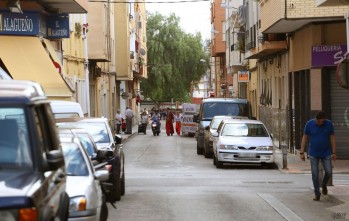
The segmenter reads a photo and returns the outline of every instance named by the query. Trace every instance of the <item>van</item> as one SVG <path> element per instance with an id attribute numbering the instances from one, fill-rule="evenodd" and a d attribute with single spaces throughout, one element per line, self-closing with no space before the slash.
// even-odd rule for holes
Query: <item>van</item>
<path id="1" fill-rule="evenodd" d="M 50 104 L 51 104 L 52 111 L 55 119 L 63 118 L 67 118 L 84 117 L 84 114 L 82 108 L 80 104 L 76 102 L 70 101 L 55 100 L 51 100 Z"/>
<path id="2" fill-rule="evenodd" d="M 210 123 L 213 117 L 219 115 L 242 116 L 252 119 L 255 119 L 255 117 L 252 117 L 252 112 L 250 103 L 247 99 L 231 98 L 207 98 L 209 99 L 204 99 L 200 105 L 199 113 L 194 116 L 194 120 L 197 124 L 196 138 L 197 142 L 197 154 L 203 154 L 204 148 L 204 137 L 205 129 Z"/>

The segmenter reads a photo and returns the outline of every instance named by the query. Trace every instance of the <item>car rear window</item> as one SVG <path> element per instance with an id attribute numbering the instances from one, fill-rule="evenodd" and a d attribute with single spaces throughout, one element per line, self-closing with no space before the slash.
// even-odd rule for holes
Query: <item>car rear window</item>
<path id="1" fill-rule="evenodd" d="M 222 131 L 221 135 L 224 136 L 237 136 L 256 137 L 268 137 L 268 134 L 263 124 L 240 123 L 239 123 L 226 123 L 222 129 Z"/>
<path id="2" fill-rule="evenodd" d="M 248 105 L 243 103 L 236 103 L 218 102 L 208 102 L 203 104 L 203 118 L 212 118 L 217 115 L 223 115 L 242 116 L 247 116 L 248 118 Z"/>

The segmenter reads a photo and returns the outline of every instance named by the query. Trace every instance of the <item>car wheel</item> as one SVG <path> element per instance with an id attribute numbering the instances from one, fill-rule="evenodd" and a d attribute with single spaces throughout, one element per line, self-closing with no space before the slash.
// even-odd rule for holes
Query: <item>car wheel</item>
<path id="1" fill-rule="evenodd" d="M 204 154 L 205 159 L 206 158 L 210 158 L 211 156 L 211 155 L 208 150 L 207 147 L 209 145 L 204 144 L 204 152 L 203 150 Z"/>
<path id="2" fill-rule="evenodd" d="M 121 199 L 121 185 L 120 172 L 120 162 L 117 162 L 119 165 L 114 165 L 116 164 L 114 160 L 112 177 L 112 183 L 113 185 L 111 193 L 113 202 L 114 201 L 120 201 Z M 120 160 L 119 158 L 114 158 L 115 159 L 113 160 L 118 159 Z"/>
<path id="3" fill-rule="evenodd" d="M 103 200 L 101 208 L 100 219 L 100 221 L 107 221 L 108 217 L 109 213 L 108 215 L 108 208 L 105 200 Z"/>
<path id="4" fill-rule="evenodd" d="M 202 155 L 203 153 L 203 149 L 199 147 L 198 142 L 197 144 L 197 153 L 198 155 Z"/>
<path id="5" fill-rule="evenodd" d="M 216 157 L 216 168 L 223 168 L 223 162 L 219 161 Z"/>
<path id="6" fill-rule="evenodd" d="M 60 218 L 60 220 L 68 220 L 69 214 L 69 197 L 67 193 L 63 193 L 65 194 L 61 195 L 60 205 L 58 210 L 57 214 Z"/>

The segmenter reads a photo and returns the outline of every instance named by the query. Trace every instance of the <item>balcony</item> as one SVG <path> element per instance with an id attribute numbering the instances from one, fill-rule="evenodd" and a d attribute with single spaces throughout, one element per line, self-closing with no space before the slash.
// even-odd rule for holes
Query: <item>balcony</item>
<path id="1" fill-rule="evenodd" d="M 293 1 L 293 2 L 285 0 L 271 1 L 273 0 L 260 0 L 261 13 L 260 16 L 262 21 L 260 31 L 263 33 L 289 33 L 293 32 L 309 23 L 316 22 L 328 22 L 333 21 L 344 20 L 344 16 L 349 10 L 349 6 L 325 7 L 316 7 L 313 0 Z"/>
<path id="2" fill-rule="evenodd" d="M 349 5 L 349 1 L 337 0 L 315 0 L 315 6 L 319 7 L 322 6 L 338 6 Z"/>
<path id="3" fill-rule="evenodd" d="M 286 34 L 264 34 L 258 37 L 258 46 L 249 48 L 249 53 L 246 53 L 245 55 L 247 59 L 257 59 L 270 55 L 282 52 L 287 50 L 286 38 Z M 246 50 L 248 47 L 248 45 L 246 45 Z"/>

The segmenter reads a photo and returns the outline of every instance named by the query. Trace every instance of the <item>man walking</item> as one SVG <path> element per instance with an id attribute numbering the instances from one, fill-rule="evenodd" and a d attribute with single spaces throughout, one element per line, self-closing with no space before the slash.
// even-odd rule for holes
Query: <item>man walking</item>
<path id="1" fill-rule="evenodd" d="M 309 140 L 309 144 L 307 154 L 309 155 L 311 166 L 312 179 L 313 183 L 315 196 L 314 201 L 320 201 L 320 192 L 319 169 L 319 163 L 321 160 L 324 170 L 324 176 L 321 183 L 322 191 L 322 195 L 327 195 L 327 184 L 332 174 L 332 166 L 331 159 L 336 160 L 336 141 L 334 133 L 334 128 L 332 123 L 330 120 L 326 119 L 326 115 L 324 111 L 321 111 L 316 114 L 315 118 L 308 121 L 305 126 L 301 144 L 300 156 L 301 160 L 305 161 L 305 156 L 304 152 Z"/>
<path id="2" fill-rule="evenodd" d="M 125 112 L 126 122 L 126 134 L 132 134 L 132 120 L 134 115 L 132 110 L 128 107 L 127 107 Z"/>

